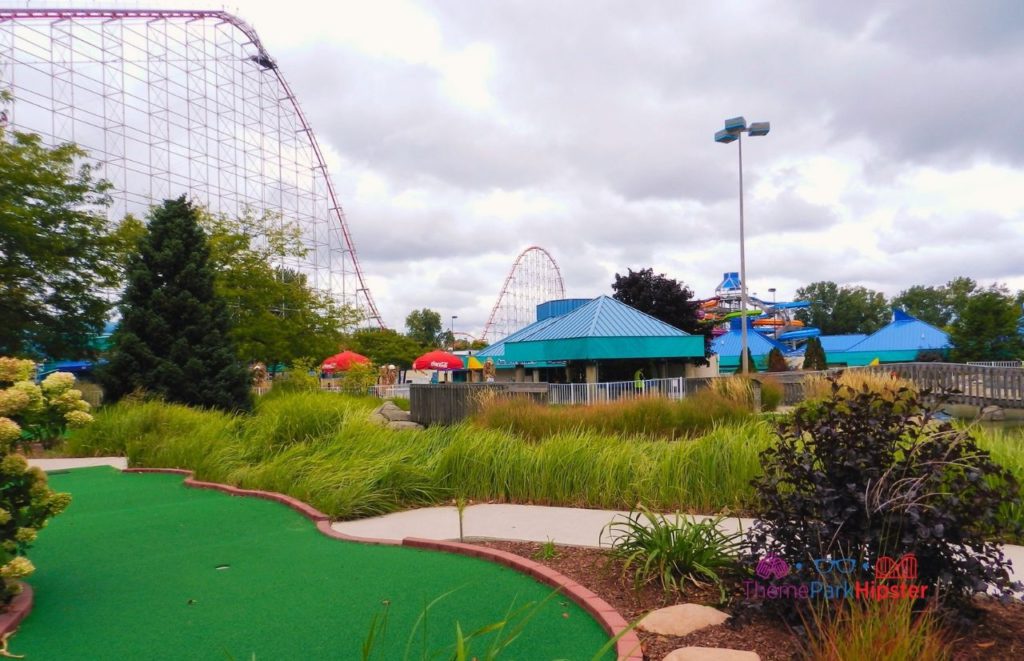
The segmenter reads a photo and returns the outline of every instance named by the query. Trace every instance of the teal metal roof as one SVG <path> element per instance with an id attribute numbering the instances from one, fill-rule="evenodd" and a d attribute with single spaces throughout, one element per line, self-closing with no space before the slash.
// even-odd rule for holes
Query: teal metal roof
<path id="1" fill-rule="evenodd" d="M 532 329 L 530 332 L 515 338 L 515 342 L 554 340 L 594 337 L 612 338 L 686 337 L 691 335 L 683 331 L 608 296 L 601 296 L 560 317 L 552 318 L 553 323 L 539 328 L 540 322 L 522 330 Z"/>
<path id="2" fill-rule="evenodd" d="M 898 309 L 894 309 L 892 322 L 854 345 L 847 348 L 845 352 L 876 352 L 899 351 L 938 350 L 952 348 L 947 333 Z"/>

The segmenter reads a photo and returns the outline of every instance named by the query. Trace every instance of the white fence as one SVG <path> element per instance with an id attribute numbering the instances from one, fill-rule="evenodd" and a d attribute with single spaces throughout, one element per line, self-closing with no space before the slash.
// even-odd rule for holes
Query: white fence
<path id="1" fill-rule="evenodd" d="M 409 400 L 410 394 L 410 383 L 386 385 L 376 385 L 370 388 L 370 394 L 377 397 L 384 399 L 404 398 Z"/>
<path id="2" fill-rule="evenodd" d="M 970 366 L 993 367 L 1000 367 L 1017 368 L 1024 367 L 1024 362 L 1017 360 L 1011 360 L 1009 361 L 979 361 L 969 362 L 966 364 Z"/>
<path id="3" fill-rule="evenodd" d="M 635 381 L 596 383 L 549 384 L 549 403 L 554 404 L 588 404 L 649 396 L 657 396 L 680 400 L 687 395 L 687 379 L 681 377 L 664 379 L 650 379 L 642 381 L 642 387 Z"/>

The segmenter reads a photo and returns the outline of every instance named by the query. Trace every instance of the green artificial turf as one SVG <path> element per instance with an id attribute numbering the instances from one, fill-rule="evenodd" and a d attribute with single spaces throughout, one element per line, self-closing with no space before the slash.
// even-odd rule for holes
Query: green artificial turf
<path id="1" fill-rule="evenodd" d="M 427 650 L 452 646 L 457 621 L 464 633 L 502 619 L 511 606 L 544 601 L 551 589 L 505 567 L 472 558 L 406 548 L 374 546 L 332 540 L 319 533 L 311 522 L 279 503 L 184 487 L 180 475 L 125 474 L 105 466 L 51 474 L 51 487 L 72 493 L 73 504 L 43 530 L 29 555 L 38 569 L 30 580 L 35 590 L 35 608 L 10 643 L 10 650 L 31 660 L 232 659 L 238 660 L 321 659 L 358 660 L 373 618 L 387 607 L 387 627 L 371 658 L 383 661 L 447 657 L 451 655 L 425 656 L 418 636 L 406 658 L 406 645 L 425 604 L 455 589 L 427 613 Z M 501 659 L 590 659 L 608 639 L 596 621 L 560 594 L 544 603 Z M 481 655 L 489 639 L 471 649 Z"/>

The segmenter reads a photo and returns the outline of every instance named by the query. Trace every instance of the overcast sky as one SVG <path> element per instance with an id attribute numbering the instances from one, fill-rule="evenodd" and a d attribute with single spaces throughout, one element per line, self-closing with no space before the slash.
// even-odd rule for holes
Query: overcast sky
<path id="1" fill-rule="evenodd" d="M 292 85 L 325 149 L 370 286 L 387 324 L 400 329 L 409 310 L 425 306 L 458 318 L 456 329 L 479 334 L 516 254 L 529 245 L 543 246 L 558 260 L 569 297 L 607 295 L 615 273 L 649 266 L 689 285 L 700 298 L 709 296 L 725 271 L 739 270 L 737 146 L 715 144 L 712 136 L 729 116 L 772 122 L 769 136 L 744 140 L 748 288 L 766 297 L 773 286 L 782 301 L 803 284 L 824 279 L 878 289 L 891 296 L 914 284 L 936 285 L 960 275 L 1024 289 L 1024 4 L 1021 0 L 858 2 L 385 1 L 332 2 L 249 0 L 231 9 L 252 24 Z"/>

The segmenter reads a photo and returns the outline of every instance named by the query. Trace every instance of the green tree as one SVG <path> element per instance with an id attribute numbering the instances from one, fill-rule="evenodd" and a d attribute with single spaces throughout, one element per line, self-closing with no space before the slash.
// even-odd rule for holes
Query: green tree
<path id="1" fill-rule="evenodd" d="M 915 285 L 903 291 L 892 300 L 892 306 L 902 309 L 919 319 L 938 327 L 946 327 L 962 313 L 972 295 L 978 290 L 976 282 L 970 278 L 960 276 L 939 287 Z"/>
<path id="2" fill-rule="evenodd" d="M 805 346 L 803 369 L 811 371 L 818 371 L 827 369 L 827 358 L 819 338 L 813 337 L 808 340 Z"/>
<path id="3" fill-rule="evenodd" d="M 652 267 L 635 271 L 627 268 L 627 275 L 623 276 L 617 273 L 612 286 L 613 298 L 688 333 L 705 336 L 705 356 L 710 355 L 712 337 L 710 325 L 705 323 L 699 316 L 699 304 L 693 300 L 693 292 L 683 284 L 662 274 L 654 275 Z"/>
<path id="4" fill-rule="evenodd" d="M 230 325 L 223 301 L 216 296 L 206 237 L 198 222 L 198 212 L 182 196 L 152 209 L 146 233 L 129 268 L 127 285 L 121 301 L 121 321 L 113 336 L 109 362 L 100 372 L 106 396 L 114 402 L 137 388 L 158 395 L 169 401 L 232 410 L 249 408 L 250 402 L 248 369 L 238 360 L 236 350 L 229 336 Z"/>
<path id="5" fill-rule="evenodd" d="M 748 367 L 747 373 L 756 373 L 759 371 L 753 355 L 749 346 L 746 351 L 747 355 L 747 359 Z M 740 366 L 737 371 L 742 370 L 742 360 Z"/>
<path id="6" fill-rule="evenodd" d="M 1018 332 L 1018 322 L 1020 311 L 1014 299 L 1004 287 L 993 286 L 970 295 L 961 314 L 953 323 L 950 334 L 950 340 L 953 345 L 952 358 L 957 361 L 979 361 L 1014 360 L 1024 358 L 1024 340 Z"/>
<path id="7" fill-rule="evenodd" d="M 948 281 L 944 288 L 946 292 L 951 312 L 951 319 L 955 319 L 961 316 L 972 296 L 980 290 L 975 280 L 968 277 L 961 276 Z"/>
<path id="8" fill-rule="evenodd" d="M 438 346 L 442 329 L 441 317 L 439 313 L 428 308 L 411 311 L 406 318 L 405 323 L 407 330 L 407 335 L 424 347 Z"/>
<path id="9" fill-rule="evenodd" d="M 357 330 L 346 339 L 346 345 L 352 350 L 368 357 L 376 366 L 393 364 L 402 369 L 407 369 L 411 367 L 413 361 L 422 353 L 423 347 L 414 339 L 390 329 L 365 328 Z"/>
<path id="10" fill-rule="evenodd" d="M 202 213 L 200 222 L 207 234 L 210 247 L 210 263 L 214 271 L 215 293 L 225 301 L 232 324 L 230 335 L 243 361 L 261 361 L 267 364 L 290 363 L 299 357 L 312 355 L 323 358 L 336 352 L 344 335 L 363 319 L 361 313 L 352 307 L 339 305 L 328 295 L 310 288 L 306 275 L 274 264 L 285 258 L 302 258 L 308 254 L 297 225 L 283 223 L 277 217 L 247 213 L 237 218 Z"/>
<path id="11" fill-rule="evenodd" d="M 953 314 L 948 293 L 944 287 L 923 286 L 915 285 L 903 291 L 892 299 L 892 306 L 903 310 L 920 320 L 938 327 L 945 327 L 951 320 Z"/>
<path id="12" fill-rule="evenodd" d="M 889 322 L 891 315 L 890 308 L 883 294 L 860 286 L 842 287 L 831 281 L 818 281 L 797 290 L 796 295 L 798 299 L 810 301 L 810 307 L 797 311 L 796 318 L 809 325 L 819 328 L 824 335 L 855 333 L 874 333 Z"/>
<path id="13" fill-rule="evenodd" d="M 80 163 L 87 153 L 72 143 L 50 148 L 44 145 L 39 135 L 9 130 L 0 124 L 0 321 L 0 354 L 64 357 L 84 357 L 92 354 L 88 340 L 101 332 L 110 305 L 102 293 L 118 284 L 120 259 L 123 255 L 124 237 L 106 219 L 105 210 L 109 203 L 107 182 L 95 179 L 92 166 Z"/>

